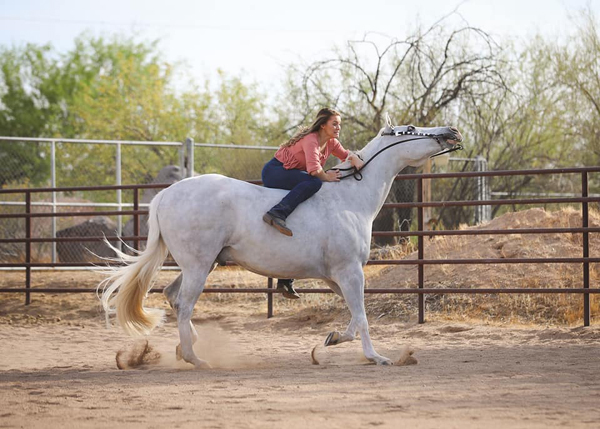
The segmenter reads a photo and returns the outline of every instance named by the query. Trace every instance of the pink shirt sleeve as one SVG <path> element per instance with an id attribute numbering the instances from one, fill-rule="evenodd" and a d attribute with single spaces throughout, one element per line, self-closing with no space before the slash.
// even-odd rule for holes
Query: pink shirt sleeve
<path id="1" fill-rule="evenodd" d="M 337 139 L 333 139 L 334 143 L 332 148 L 331 153 L 342 161 L 346 160 L 350 153 L 349 151 L 345 149 Z"/>
<path id="2" fill-rule="evenodd" d="M 306 161 L 306 170 L 309 174 L 313 172 L 318 171 L 321 167 L 319 152 L 319 148 L 318 139 L 314 135 L 310 134 L 297 143 L 302 143 L 302 149 L 304 153 Z"/>

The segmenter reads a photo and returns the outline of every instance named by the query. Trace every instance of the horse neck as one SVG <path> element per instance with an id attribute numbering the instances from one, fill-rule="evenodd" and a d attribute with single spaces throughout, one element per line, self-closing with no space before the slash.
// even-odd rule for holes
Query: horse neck
<path id="1" fill-rule="evenodd" d="M 390 146 L 399 140 L 384 137 L 373 139 L 361 152 L 364 160 L 371 160 L 363 173 L 363 186 L 357 187 L 359 194 L 356 199 L 361 200 L 366 210 L 374 218 L 381 208 L 391 189 L 394 180 L 398 173 L 409 165 L 420 165 L 431 155 L 439 150 L 439 143 L 433 139 L 422 138 L 410 140 L 398 145 Z M 376 155 L 384 147 L 389 147 L 389 149 Z"/>
<path id="2" fill-rule="evenodd" d="M 356 206 L 369 218 L 374 219 L 380 210 L 386 199 L 390 191 L 396 175 L 407 165 L 406 161 L 402 159 L 402 151 L 396 147 L 381 153 L 374 158 L 372 158 L 383 145 L 370 145 L 361 151 L 364 161 L 371 159 L 362 174 L 362 179 L 359 183 L 352 178 L 345 179 L 350 181 L 349 189 L 352 194 L 347 200 L 349 204 Z"/>

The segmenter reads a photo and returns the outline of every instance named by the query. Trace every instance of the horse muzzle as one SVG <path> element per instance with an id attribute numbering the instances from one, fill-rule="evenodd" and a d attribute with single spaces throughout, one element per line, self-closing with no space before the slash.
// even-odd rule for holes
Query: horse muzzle
<path id="1" fill-rule="evenodd" d="M 447 143 L 452 145 L 456 145 L 462 142 L 463 141 L 463 137 L 459 130 L 457 128 L 453 127 L 449 127 L 447 133 L 444 133 L 442 137 L 446 140 Z"/>

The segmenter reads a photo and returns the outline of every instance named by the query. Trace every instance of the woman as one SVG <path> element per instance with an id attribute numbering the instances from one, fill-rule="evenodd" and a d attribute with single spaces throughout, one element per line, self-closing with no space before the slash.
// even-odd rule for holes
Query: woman
<path id="1" fill-rule="evenodd" d="M 338 140 L 341 128 L 341 116 L 337 111 L 325 108 L 319 111 L 315 121 L 310 127 L 300 131 L 280 147 L 273 159 L 266 163 L 262 171 L 262 180 L 265 187 L 291 190 L 278 204 L 273 207 L 263 216 L 263 220 L 283 234 L 289 236 L 293 235 L 292 231 L 286 226 L 286 220 L 299 204 L 312 196 L 320 189 L 323 182 L 339 182 L 341 174 L 338 170 L 323 171 L 323 167 L 331 153 L 342 161 L 349 160 L 352 166 L 359 169 L 363 166 L 363 162 L 359 157 L 343 148 Z M 300 297 L 292 286 L 293 279 L 278 279 L 277 289 L 282 290 L 284 296 L 291 299 L 296 299 Z"/>

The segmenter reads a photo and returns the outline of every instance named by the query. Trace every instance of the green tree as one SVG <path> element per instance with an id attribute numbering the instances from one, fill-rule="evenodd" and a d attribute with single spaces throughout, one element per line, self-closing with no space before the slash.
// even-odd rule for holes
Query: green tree
<path id="1" fill-rule="evenodd" d="M 598 165 L 600 161 L 600 37 L 598 20 L 590 8 L 581 11 L 578 17 L 573 20 L 575 32 L 564 45 L 556 44 L 552 51 L 558 83 L 562 84 L 562 106 L 568 114 L 568 119 L 563 125 L 564 134 L 577 142 L 580 163 L 584 165 Z"/>
<path id="2" fill-rule="evenodd" d="M 55 66 L 47 58 L 49 46 L 36 47 L 30 44 L 22 48 L 0 48 L 0 135 L 14 137 L 38 137 L 51 134 L 57 110 L 53 103 L 58 89 L 51 84 L 56 74 Z M 27 179 L 33 184 L 39 184 L 48 178 L 50 166 L 48 157 L 41 144 L 5 141 L 0 143 L 0 187 Z"/>

